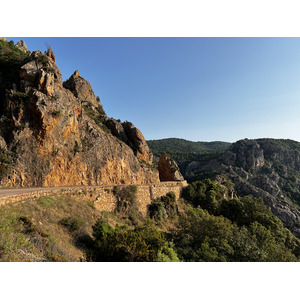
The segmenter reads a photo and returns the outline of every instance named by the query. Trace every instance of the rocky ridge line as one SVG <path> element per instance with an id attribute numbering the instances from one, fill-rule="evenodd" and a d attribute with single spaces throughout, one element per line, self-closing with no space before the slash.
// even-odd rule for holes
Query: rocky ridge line
<path id="1" fill-rule="evenodd" d="M 15 77 L 15 82 L 11 82 L 12 88 L 7 91 L 0 102 L 5 104 L 1 112 L 0 125 L 0 144 L 2 156 L 0 160 L 0 184 L 7 187 L 16 186 L 54 186 L 77 185 L 122 184 L 140 184 L 159 183 L 158 171 L 152 167 L 152 154 L 141 132 L 130 122 L 120 122 L 106 116 L 99 98 L 95 96 L 90 83 L 80 76 L 77 70 L 67 81 L 63 82 L 61 74 L 55 62 L 55 55 L 50 47 L 44 54 L 40 51 L 29 52 L 24 42 L 18 42 L 13 51 L 22 51 L 28 55 L 19 71 L 19 78 Z"/>

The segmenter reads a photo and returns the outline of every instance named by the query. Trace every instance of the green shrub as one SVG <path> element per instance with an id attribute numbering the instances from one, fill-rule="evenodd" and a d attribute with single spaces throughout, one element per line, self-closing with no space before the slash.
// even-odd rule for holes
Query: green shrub
<path id="1" fill-rule="evenodd" d="M 49 207 L 51 207 L 55 205 L 55 199 L 51 197 L 47 196 L 43 196 L 39 198 L 38 203 L 39 204 L 42 206 Z"/>
<path id="2" fill-rule="evenodd" d="M 137 205 L 136 203 L 136 199 L 137 187 L 135 186 L 128 186 L 120 188 L 116 186 L 113 188 L 113 192 L 117 199 L 117 211 L 120 212 L 129 214 L 132 209 L 136 209 Z"/>
<path id="3" fill-rule="evenodd" d="M 95 206 L 94 202 L 91 201 L 87 201 L 87 205 L 92 208 L 95 209 Z"/>
<path id="4" fill-rule="evenodd" d="M 149 205 L 148 210 L 150 218 L 154 219 L 156 221 L 160 221 L 164 218 L 167 217 L 172 218 L 176 216 L 177 214 L 178 209 L 177 208 L 176 197 L 175 193 L 171 191 L 166 194 L 166 195 L 159 198 L 154 201 Z"/>
<path id="5" fill-rule="evenodd" d="M 182 193 L 182 197 L 193 204 L 195 207 L 199 206 L 204 209 L 208 210 L 209 212 L 214 214 L 217 210 L 223 198 L 224 191 L 222 187 L 209 179 L 206 179 L 202 181 L 197 181 L 190 184 L 185 188 L 183 189 Z"/>
<path id="6" fill-rule="evenodd" d="M 25 234 L 27 225 L 25 223 L 25 219 L 17 213 L 3 209 L 1 209 L 0 214 L 0 255 L 1 261 L 19 261 L 20 259 L 18 252 L 19 249 L 25 250 L 27 252 L 31 253 L 32 243 L 27 239 Z"/>
<path id="7" fill-rule="evenodd" d="M 73 232 L 78 230 L 86 223 L 83 220 L 77 217 L 72 217 L 72 216 L 70 217 L 66 217 L 62 219 L 59 223 L 60 224 L 68 228 L 70 232 Z"/>
<path id="8" fill-rule="evenodd" d="M 74 152 L 79 153 L 77 152 L 81 152 L 81 147 L 76 143 L 74 147 Z"/>
<path id="9" fill-rule="evenodd" d="M 164 204 L 160 201 L 154 201 L 149 205 L 148 209 L 150 218 L 154 219 L 156 221 L 161 221 L 163 219 L 164 215 Z"/>
<path id="10" fill-rule="evenodd" d="M 61 115 L 61 111 L 59 110 L 55 110 L 52 112 L 52 116 L 57 117 Z"/>
<path id="11" fill-rule="evenodd" d="M 159 251 L 165 245 L 166 241 L 163 235 L 150 224 L 141 227 L 137 227 L 134 229 L 129 229 L 125 227 L 121 227 L 117 225 L 115 229 L 110 226 L 103 219 L 99 219 L 93 227 L 94 244 L 94 248 L 92 252 L 92 260 L 97 261 L 108 261 L 112 262 L 131 261 L 141 262 L 150 261 L 155 261 Z"/>
<path id="12" fill-rule="evenodd" d="M 23 51 L 17 48 L 13 43 L 8 43 L 0 40 L 0 67 L 2 75 L 0 82 L 0 98 L 5 98 L 6 93 L 5 90 L 10 90 L 13 88 L 13 84 L 17 84 L 18 87 L 20 83 L 20 67 L 26 63 L 30 54 Z M 4 106 L 4 100 L 0 105 L 0 110 L 2 114 L 5 107 Z"/>
<path id="13" fill-rule="evenodd" d="M 172 242 L 166 242 L 164 246 L 158 251 L 155 261 L 160 262 L 178 262 L 180 261 L 174 248 L 175 248 L 174 243 Z"/>
<path id="14" fill-rule="evenodd" d="M 107 133 L 111 134 L 111 130 L 104 124 L 98 124 L 98 125 L 101 129 Z"/>
<path id="15" fill-rule="evenodd" d="M 49 62 L 49 57 L 44 54 L 42 54 L 38 56 L 36 60 L 37 60 L 37 62 L 41 63 L 43 66 L 44 67 L 46 68 L 48 66 Z"/>

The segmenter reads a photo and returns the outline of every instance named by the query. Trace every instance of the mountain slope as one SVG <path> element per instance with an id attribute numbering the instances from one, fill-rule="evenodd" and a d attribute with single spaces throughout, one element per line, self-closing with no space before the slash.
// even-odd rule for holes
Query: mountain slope
<path id="1" fill-rule="evenodd" d="M 166 138 L 168 139 L 152 140 L 147 140 L 147 142 L 154 155 L 160 156 L 164 152 L 174 152 L 187 153 L 220 152 L 225 151 L 230 145 L 230 143 L 217 141 L 213 142 L 195 142 L 177 138 Z"/>
<path id="2" fill-rule="evenodd" d="M 201 172 L 210 172 L 226 174 L 235 184 L 235 188 L 239 196 L 251 195 L 255 197 L 262 197 L 266 205 L 270 207 L 273 213 L 281 219 L 287 228 L 289 228 L 296 236 L 300 236 L 300 168 L 300 143 L 289 140 L 263 139 L 251 140 L 245 139 L 232 144 L 225 153 L 203 165 L 204 164 L 193 162 L 187 167 L 191 170 L 201 175 Z"/>
<path id="3" fill-rule="evenodd" d="M 215 172 L 202 172 L 199 174 L 192 169 L 194 163 L 199 167 L 199 164 L 204 165 L 213 159 L 221 155 L 224 151 L 228 149 L 231 144 L 226 142 L 194 142 L 182 139 L 172 138 L 167 139 L 157 140 L 151 140 L 147 141 L 148 144 L 154 155 L 154 161 L 157 162 L 159 157 L 165 152 L 173 159 L 175 160 L 179 167 L 181 172 L 184 177 L 188 182 L 192 182 L 196 180 L 200 180 L 213 175 Z"/>
<path id="4" fill-rule="evenodd" d="M 158 171 L 151 167 L 153 156 L 141 132 L 130 122 L 122 123 L 106 116 L 99 99 L 95 96 L 90 83 L 80 76 L 79 72 L 75 71 L 68 81 L 62 82 L 61 74 L 55 62 L 55 55 L 50 48 L 44 53 L 39 51 L 29 52 L 24 42 L 16 45 L 0 39 L 0 182 L 1 186 L 53 186 L 76 185 L 90 185 L 124 183 L 138 184 L 159 182 Z"/>

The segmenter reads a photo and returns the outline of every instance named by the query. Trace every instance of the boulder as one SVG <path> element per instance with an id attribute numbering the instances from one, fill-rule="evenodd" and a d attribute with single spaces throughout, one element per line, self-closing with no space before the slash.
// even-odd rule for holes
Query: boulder
<path id="1" fill-rule="evenodd" d="M 31 61 L 22 66 L 20 72 L 20 78 L 23 80 L 31 82 L 35 82 L 38 72 L 38 70 L 42 68 L 42 64 L 36 62 L 37 61 Z"/>
<path id="2" fill-rule="evenodd" d="M 179 168 L 175 161 L 168 156 L 168 155 L 164 153 L 160 158 L 158 164 L 158 168 L 160 181 L 184 181 L 184 179 L 181 173 L 180 172 Z"/>

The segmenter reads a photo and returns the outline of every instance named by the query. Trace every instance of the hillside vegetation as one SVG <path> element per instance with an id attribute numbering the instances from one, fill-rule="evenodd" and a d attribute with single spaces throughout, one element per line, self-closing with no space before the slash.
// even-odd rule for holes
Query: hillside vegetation
<path id="1" fill-rule="evenodd" d="M 208 180 L 194 182 L 183 190 L 182 198 L 176 199 L 172 192 L 153 201 L 149 208 L 147 217 L 139 214 L 136 204 L 135 189 L 129 190 L 130 193 L 115 191 L 124 196 L 124 205 L 120 204 L 115 212 L 96 211 L 92 202 L 83 200 L 75 192 L 72 196 L 54 195 L 40 198 L 15 205 L 7 205 L 0 207 L 0 261 L 141 261 L 267 261 L 300 261 L 300 242 L 264 204 L 263 200 L 249 197 L 237 197 L 232 182 L 222 176 L 218 183 Z"/>
<path id="2" fill-rule="evenodd" d="M 190 170 L 189 166 L 195 163 L 197 164 L 197 169 L 207 164 L 211 160 L 217 158 L 227 150 L 231 144 L 226 142 L 195 142 L 182 139 L 174 138 L 168 138 L 170 139 L 152 140 L 148 140 L 147 142 L 150 148 L 154 155 L 154 161 L 157 162 L 159 157 L 165 152 L 179 165 L 180 171 L 186 180 L 190 183 L 197 180 L 201 180 L 209 177 L 213 177 L 216 173 L 213 171 L 205 172 L 201 171 L 201 172 Z"/>
<path id="3" fill-rule="evenodd" d="M 195 142 L 177 138 L 166 138 L 168 139 L 152 140 L 147 140 L 148 145 L 152 151 L 154 155 L 159 156 L 164 152 L 173 152 L 186 153 L 196 153 L 219 152 L 224 152 L 230 145 L 230 143 L 217 141 L 213 142 Z"/>

